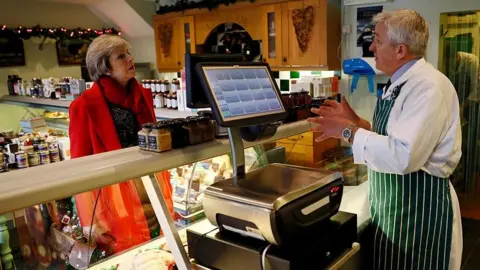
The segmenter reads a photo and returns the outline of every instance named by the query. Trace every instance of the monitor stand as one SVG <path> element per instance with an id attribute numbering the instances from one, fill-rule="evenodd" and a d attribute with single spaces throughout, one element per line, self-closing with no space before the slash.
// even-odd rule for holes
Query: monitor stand
<path id="1" fill-rule="evenodd" d="M 227 128 L 230 146 L 233 159 L 232 162 L 233 172 L 233 176 L 245 176 L 245 160 L 244 147 L 243 140 L 241 134 L 240 127 L 230 127 L 232 128 Z M 235 181 L 240 177 L 234 177 Z"/>

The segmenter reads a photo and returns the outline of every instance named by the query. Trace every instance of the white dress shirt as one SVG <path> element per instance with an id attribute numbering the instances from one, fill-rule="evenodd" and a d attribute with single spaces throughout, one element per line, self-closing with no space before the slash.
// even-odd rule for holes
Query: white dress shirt
<path id="1" fill-rule="evenodd" d="M 382 97 L 382 99 L 391 98 L 392 90 L 398 85 L 406 82 L 397 98 L 387 121 L 387 136 L 380 135 L 374 132 L 363 129 L 358 129 L 354 138 L 353 148 L 354 162 L 358 164 L 365 164 L 373 170 L 384 173 L 407 174 L 421 169 L 437 177 L 449 177 L 456 167 L 461 157 L 461 132 L 459 112 L 459 101 L 455 90 L 449 79 L 431 65 L 421 58 L 408 68 L 400 77 L 395 79 Z"/>

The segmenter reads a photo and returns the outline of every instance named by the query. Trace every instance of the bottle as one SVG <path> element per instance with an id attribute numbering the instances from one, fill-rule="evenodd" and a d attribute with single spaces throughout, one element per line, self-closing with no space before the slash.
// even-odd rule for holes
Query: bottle
<path id="1" fill-rule="evenodd" d="M 15 95 L 13 84 L 14 80 L 13 79 L 13 75 L 8 75 L 7 83 L 9 95 Z"/>
<path id="2" fill-rule="evenodd" d="M 172 109 L 172 102 L 171 98 L 172 98 L 171 94 L 167 94 L 166 101 L 167 109 Z"/>
<path id="3" fill-rule="evenodd" d="M 166 90 L 163 90 L 167 93 L 170 93 L 169 84 L 168 80 L 164 80 L 163 82 L 164 88 Z"/>
<path id="4" fill-rule="evenodd" d="M 138 144 L 140 149 L 145 150 L 149 150 L 148 137 L 150 133 L 152 128 L 152 124 L 151 123 L 147 123 L 142 125 L 142 129 L 138 132 Z"/>
<path id="5" fill-rule="evenodd" d="M 161 100 L 163 99 L 161 94 L 155 94 L 154 103 L 154 107 L 157 108 L 162 108 Z"/>
<path id="6" fill-rule="evenodd" d="M 173 110 L 178 110 L 178 105 L 176 92 L 174 92 L 171 97 L 171 105 L 173 106 L 171 106 Z"/>
<path id="7" fill-rule="evenodd" d="M 172 93 L 176 93 L 178 91 L 180 87 L 179 86 L 179 81 L 177 79 L 173 79 L 171 86 L 171 91 Z"/>
<path id="8" fill-rule="evenodd" d="M 151 84 L 150 80 L 145 80 L 145 86 L 143 86 L 147 89 L 151 90 Z"/>
<path id="9" fill-rule="evenodd" d="M 146 88 L 145 83 L 145 79 L 142 79 L 141 81 L 142 87 Z"/>

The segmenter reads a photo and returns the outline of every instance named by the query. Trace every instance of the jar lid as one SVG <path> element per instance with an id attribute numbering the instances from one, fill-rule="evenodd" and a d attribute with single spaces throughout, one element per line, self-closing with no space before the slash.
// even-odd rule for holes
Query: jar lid
<path id="1" fill-rule="evenodd" d="M 158 122 L 156 125 L 156 129 L 164 129 L 168 127 L 166 122 L 165 122 L 161 121 L 163 122 Z"/>
<path id="2" fill-rule="evenodd" d="M 301 94 L 297 92 L 292 93 L 289 95 L 293 96 L 297 96 Z"/>
<path id="3" fill-rule="evenodd" d="M 146 123 L 142 125 L 142 128 L 149 129 L 153 128 L 152 127 L 152 123 Z"/>
<path id="4" fill-rule="evenodd" d="M 189 123 L 191 123 L 198 122 L 199 118 L 198 116 L 190 116 L 186 118 L 186 122 Z"/>
<path id="5" fill-rule="evenodd" d="M 197 112 L 198 116 L 205 117 L 209 118 L 210 120 L 213 116 L 213 112 L 211 111 L 199 111 Z"/>

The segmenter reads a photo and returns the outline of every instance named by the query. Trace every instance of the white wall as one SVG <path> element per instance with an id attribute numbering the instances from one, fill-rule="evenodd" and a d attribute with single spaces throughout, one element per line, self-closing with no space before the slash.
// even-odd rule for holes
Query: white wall
<path id="1" fill-rule="evenodd" d="M 394 0 L 391 2 L 382 4 L 385 10 L 391 10 L 405 8 L 413 9 L 420 13 L 429 23 L 430 33 L 429 45 L 426 58 L 432 64 L 436 67 L 438 66 L 438 58 L 440 30 L 440 14 L 446 12 L 450 12 L 474 10 L 480 10 L 480 1 L 475 0 Z M 363 117 L 372 121 L 373 112 L 375 105 L 376 99 L 375 95 L 368 92 L 367 79 L 361 79 L 359 83 L 357 91 L 349 97 L 349 101 L 354 109 Z M 364 5 L 360 6 L 344 6 L 344 25 L 350 25 L 352 29 L 352 33 L 345 37 L 342 50 L 344 58 L 348 58 L 361 57 L 361 48 L 356 48 L 356 27 L 357 7 L 369 6 Z M 351 82 L 348 79 L 342 82 L 343 90 L 348 90 Z M 377 77 L 376 82 L 385 82 L 389 79 L 385 77 Z"/>

